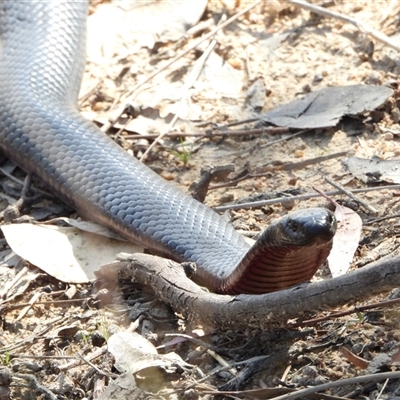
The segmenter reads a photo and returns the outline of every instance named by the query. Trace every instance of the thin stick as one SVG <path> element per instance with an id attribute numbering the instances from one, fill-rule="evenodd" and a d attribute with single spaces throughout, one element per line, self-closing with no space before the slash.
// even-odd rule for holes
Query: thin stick
<path id="1" fill-rule="evenodd" d="M 35 305 L 51 305 L 49 304 L 56 305 L 65 305 L 71 303 L 82 303 L 91 300 L 90 296 L 87 298 L 69 299 L 57 300 L 53 300 L 39 301 L 35 302 Z M 29 306 L 31 304 L 29 303 L 18 303 L 20 304 L 15 304 L 7 305 L 7 310 L 11 310 Z M 51 294 L 45 293 L 47 294 L 45 295 L 53 295 Z"/>
<path id="2" fill-rule="evenodd" d="M 81 354 L 77 353 L 77 355 L 83 362 L 87 364 L 94 369 L 101 375 L 113 378 L 117 378 L 119 375 L 112 373 L 105 372 L 100 369 L 95 365 L 91 362 L 83 357 Z"/>
<path id="3" fill-rule="evenodd" d="M 348 155 L 348 151 L 343 151 L 341 152 L 340 152 L 329 154 L 322 156 L 304 160 L 299 162 L 288 163 L 274 167 L 273 166 L 272 170 L 282 170 L 289 171 L 296 170 L 302 168 L 303 168 L 309 165 L 313 165 L 319 163 L 335 158 L 339 158 L 340 157 Z"/>
<path id="4" fill-rule="evenodd" d="M 15 319 L 14 322 L 17 322 L 21 320 L 36 303 L 38 299 L 42 296 L 43 292 L 35 292 L 34 294 L 28 303 L 19 314 Z"/>
<path id="5" fill-rule="evenodd" d="M 121 107 L 117 111 L 114 118 L 111 118 L 109 122 L 104 125 L 101 129 L 103 132 L 107 132 L 114 124 L 120 117 L 124 112 L 127 103 L 131 103 L 137 91 L 145 84 L 151 80 L 160 73 L 194 49 L 201 44 L 201 43 L 215 35 L 217 32 L 223 29 L 237 19 L 262 2 L 261 0 L 257 0 L 241 11 L 230 18 L 219 26 L 214 29 L 205 35 L 196 42 L 156 71 L 148 76 L 145 80 L 137 84 L 126 96 L 126 98 L 132 97 L 130 99 L 126 99 Z"/>
<path id="6" fill-rule="evenodd" d="M 43 360 L 52 359 L 71 360 L 76 360 L 76 357 L 74 356 L 40 356 L 24 354 L 16 353 L 9 353 L 10 357 L 11 357 L 14 359 L 18 358 L 21 359 L 26 359 L 24 358 L 30 359 L 34 359 Z"/>
<path id="7" fill-rule="evenodd" d="M 169 132 L 163 135 L 166 137 L 175 138 L 184 137 L 203 137 L 208 138 L 220 136 L 234 136 L 257 135 L 261 135 L 265 133 L 274 134 L 282 134 L 290 132 L 290 128 L 274 127 L 267 127 L 263 128 L 249 129 L 243 130 L 223 131 L 215 130 L 209 133 L 207 132 Z M 157 139 L 159 136 L 159 134 L 129 134 L 122 137 L 125 139 Z M 305 131 L 301 131 L 302 134 Z"/>
<path id="8" fill-rule="evenodd" d="M 212 350 L 208 349 L 207 352 L 210 356 L 214 358 L 222 367 L 226 367 L 229 369 L 227 369 L 233 377 L 237 375 L 237 370 L 233 367 L 221 356 Z"/>
<path id="9" fill-rule="evenodd" d="M 259 146 L 259 148 L 266 148 L 282 142 L 286 142 L 296 137 L 301 135 L 306 132 L 309 132 L 309 130 L 301 130 L 301 131 L 294 133 L 293 133 L 289 136 L 283 137 L 283 138 L 272 141 L 269 142 L 263 145 Z"/>
<path id="10" fill-rule="evenodd" d="M 328 177 L 325 177 L 325 181 L 336 188 L 341 191 L 349 197 L 360 204 L 361 205 L 368 210 L 377 215 L 379 213 L 377 209 L 367 203 L 363 200 L 358 197 L 338 183 L 334 181 Z"/>
<path id="11" fill-rule="evenodd" d="M 28 381 L 29 385 L 29 388 L 34 389 L 40 392 L 45 395 L 47 399 L 54 400 L 58 400 L 58 398 L 54 393 L 44 386 L 40 384 L 34 375 L 18 373 L 13 376 Z"/>
<path id="12" fill-rule="evenodd" d="M 257 207 L 261 207 L 267 205 L 271 205 L 292 200 L 296 201 L 305 200 L 312 198 L 320 197 L 320 195 L 315 193 L 309 193 L 309 194 L 287 197 L 281 197 L 274 199 L 265 200 L 246 203 L 238 204 L 232 204 L 230 205 L 213 207 L 214 210 L 219 212 L 229 210 L 243 209 Z M 400 190 L 400 185 L 389 185 L 385 186 L 370 188 L 355 189 L 350 192 L 355 193 L 361 193 L 379 190 L 383 190 L 387 189 L 392 190 Z M 325 194 L 329 196 L 338 195 L 342 194 L 342 192 L 337 190 L 335 191 L 326 192 Z"/>
<path id="13" fill-rule="evenodd" d="M 101 348 L 96 350 L 90 354 L 87 355 L 84 359 L 85 362 L 90 361 L 106 353 L 108 350 L 106 346 L 104 346 Z M 82 364 L 82 360 L 74 358 L 76 359 L 72 361 L 63 365 L 59 366 L 60 371 L 72 369 Z"/>
<path id="14" fill-rule="evenodd" d="M 380 32 L 353 18 L 339 13 L 334 11 L 330 11 L 320 6 L 314 5 L 302 0 L 287 0 L 288 3 L 295 5 L 299 7 L 307 9 L 317 14 L 336 19 L 349 23 L 355 26 L 363 33 L 371 36 L 377 40 L 389 46 L 398 51 L 400 51 L 400 46 L 394 41 L 387 36 Z"/>
<path id="15" fill-rule="evenodd" d="M 324 384 L 309 388 L 299 390 L 293 393 L 287 394 L 280 396 L 272 398 L 271 400 L 292 400 L 300 398 L 304 398 L 308 395 L 326 390 L 331 388 L 352 385 L 360 383 L 369 382 L 375 382 L 384 380 L 389 379 L 396 379 L 400 378 L 400 370 L 395 372 L 391 372 L 372 374 L 345 379 L 340 380 Z"/>
<path id="16" fill-rule="evenodd" d="M 386 307 L 387 308 L 392 307 L 400 303 L 400 299 L 396 299 L 386 300 L 376 303 L 369 304 L 364 306 L 356 306 L 351 309 L 343 311 L 337 312 L 333 312 L 328 315 L 307 320 L 303 320 L 299 322 L 293 323 L 289 323 L 286 328 L 294 328 L 306 326 L 310 326 L 312 324 L 321 323 L 319 322 L 327 321 L 349 315 L 370 310 L 373 309 Z"/>

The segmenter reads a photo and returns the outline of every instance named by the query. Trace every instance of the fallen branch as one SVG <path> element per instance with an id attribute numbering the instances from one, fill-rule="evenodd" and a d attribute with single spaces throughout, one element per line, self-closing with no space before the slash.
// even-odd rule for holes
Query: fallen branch
<path id="1" fill-rule="evenodd" d="M 123 257 L 124 261 L 104 266 L 96 275 L 100 278 L 115 281 L 119 271 L 129 275 L 136 282 L 151 287 L 159 298 L 170 305 L 178 312 L 194 323 L 212 327 L 233 327 L 237 329 L 250 327 L 264 328 L 284 323 L 289 319 L 300 317 L 308 313 L 331 309 L 353 302 L 361 301 L 400 286 L 400 256 L 385 258 L 353 272 L 339 277 L 313 283 L 305 283 L 290 289 L 262 295 L 241 295 L 233 296 L 210 293 L 206 291 L 187 278 L 181 265 L 167 259 L 144 254 L 135 254 Z"/>

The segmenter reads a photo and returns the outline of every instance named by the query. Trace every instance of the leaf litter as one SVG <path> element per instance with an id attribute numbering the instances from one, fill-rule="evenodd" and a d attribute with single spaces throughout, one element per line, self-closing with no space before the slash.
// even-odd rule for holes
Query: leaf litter
<path id="1" fill-rule="evenodd" d="M 115 105 L 123 105 L 127 99 L 135 99 L 110 132 L 126 150 L 140 158 L 152 142 L 150 134 L 168 132 L 173 115 L 180 116 L 173 129 L 181 135 L 179 140 L 164 136 L 146 158 L 149 166 L 184 190 L 200 176 L 200 169 L 208 165 L 232 164 L 237 172 L 246 171 L 257 176 L 226 187 L 209 190 L 205 203 L 210 206 L 225 205 L 250 196 L 296 190 L 300 195 L 310 193 L 313 185 L 329 190 L 322 177 L 329 175 L 348 189 L 364 188 L 367 182 L 358 171 L 346 169 L 342 155 L 312 164 L 306 162 L 327 154 L 350 151 L 368 163 L 378 156 L 382 161 L 364 175 L 385 176 L 384 162 L 397 162 L 400 152 L 399 146 L 398 53 L 339 20 L 320 17 L 305 10 L 283 3 L 263 2 L 214 35 L 216 43 L 193 85 L 187 86 L 189 73 L 212 39 L 191 51 L 161 72 L 156 72 L 193 43 L 198 36 L 213 29 L 228 17 L 245 8 L 248 4 L 207 2 L 204 16 L 197 8 L 189 18 L 191 26 L 201 17 L 198 32 L 186 31 L 188 23 L 174 18 L 161 18 L 163 23 L 171 22 L 172 27 L 135 32 L 129 11 L 113 3 L 92 5 L 89 21 L 89 56 L 81 92 L 81 110 L 87 117 L 103 124 L 115 115 Z M 66 284 L 34 270 L 34 275 L 22 291 L 7 294 L 3 289 L 2 314 L 3 318 L 1 358 L 4 366 L 27 373 L 37 382 L 28 390 L 23 386 L 34 381 L 14 375 L 12 392 L 15 398 L 35 398 L 49 390 L 69 398 L 105 398 L 105 387 L 112 387 L 115 361 L 103 343 L 114 335 L 127 330 L 130 323 L 152 343 L 159 346 L 171 340 L 164 334 L 186 329 L 185 322 L 147 292 L 122 285 L 125 302 L 119 303 L 117 293 L 103 291 L 102 295 L 113 300 L 106 308 L 99 307 L 100 297 L 93 296 L 89 285 Z M 174 350 L 186 363 L 198 366 L 197 371 L 186 369 L 169 378 L 162 374 L 156 388 L 145 377 L 122 374 L 125 384 L 120 386 L 119 398 L 143 396 L 148 387 L 158 392 L 158 398 L 208 398 L 220 389 L 234 391 L 236 396 L 255 397 L 240 390 L 303 384 L 307 382 L 335 381 L 362 375 L 363 371 L 342 354 L 339 346 L 344 346 L 354 355 L 369 362 L 381 354 L 393 364 L 374 362 L 374 372 L 396 368 L 394 362 L 400 346 L 399 308 L 395 306 L 353 314 L 292 331 L 248 332 L 225 331 L 205 333 L 200 342 L 180 342 Z M 267 129 L 263 135 L 253 135 L 251 122 L 244 122 L 240 128 L 249 132 L 240 136 L 212 136 L 215 131 L 233 132 L 237 128 L 229 124 L 242 120 L 259 119 L 265 114 L 322 89 L 348 88 L 352 85 L 373 85 L 393 95 L 385 103 L 339 115 L 328 129 L 317 128 L 289 140 L 270 145 L 277 138 Z M 398 237 L 400 206 L 399 191 L 384 189 L 359 195 L 386 219 L 369 224 L 377 218 L 344 197 L 341 202 L 358 213 L 364 222 L 361 241 L 351 268 L 360 256 L 367 254 L 389 237 Z M 393 2 L 360 1 L 327 5 L 326 9 L 349 15 L 391 36 L 399 27 L 398 5 Z M 232 222 L 237 229 L 258 231 L 291 207 L 302 208 L 326 204 L 320 198 L 299 203 L 289 201 L 250 210 L 231 211 Z M 372 399 L 399 396 L 397 381 L 359 385 L 332 389 L 331 395 Z M 212 375 L 216 362 L 205 350 L 211 342 L 231 365 L 238 359 L 248 361 L 234 377 L 222 366 Z M 189 133 L 207 133 L 193 146 L 183 146 Z M 293 169 L 279 169 L 274 163 L 283 161 L 296 165 Z M 153 79 L 128 96 L 149 74 L 155 74 Z M 270 356 L 265 364 L 255 363 L 252 357 Z M 138 144 L 129 136 L 140 132 L 143 138 Z M 184 107 L 179 106 L 185 84 L 187 88 Z M 31 300 L 36 299 L 22 315 L 19 310 Z M 171 150 L 179 142 L 182 158 Z M 55 249 L 59 259 L 65 258 L 57 245 Z M 4 199 L 9 199 L 8 190 L 3 187 Z M 397 182 L 395 172 L 388 181 Z M 323 279 L 323 268 L 315 279 Z M 139 127 L 136 121 L 141 117 L 145 118 Z M 72 289 L 72 298 L 64 295 Z M 27 265 L 22 262 L 22 276 Z M 42 293 L 37 301 L 35 292 Z"/>

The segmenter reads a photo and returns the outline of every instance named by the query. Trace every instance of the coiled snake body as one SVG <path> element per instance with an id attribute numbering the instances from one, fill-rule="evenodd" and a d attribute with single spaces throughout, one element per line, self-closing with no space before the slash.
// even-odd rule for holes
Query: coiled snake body
<path id="1" fill-rule="evenodd" d="M 85 36 L 87 13 L 87 3 L 67 1 L 25 2 L 7 0 L 0 2 L 0 149 L 23 169 L 38 176 L 59 196 L 83 215 L 108 227 L 145 247 L 166 253 L 175 259 L 193 261 L 198 265 L 195 280 L 220 293 L 262 293 L 278 290 L 308 280 L 327 257 L 335 230 L 335 222 L 331 213 L 323 208 L 295 212 L 271 225 L 251 248 L 237 232 L 213 211 L 181 192 L 124 151 L 90 122 L 84 119 L 77 110 L 76 103 L 85 61 Z"/>

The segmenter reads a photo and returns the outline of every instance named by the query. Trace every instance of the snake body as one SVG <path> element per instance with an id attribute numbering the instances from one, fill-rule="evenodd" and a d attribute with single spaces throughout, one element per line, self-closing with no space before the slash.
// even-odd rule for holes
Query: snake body
<path id="1" fill-rule="evenodd" d="M 222 293 L 262 293 L 278 290 L 308 280 L 325 260 L 330 250 L 336 224 L 333 215 L 324 208 L 295 212 L 272 224 L 252 247 L 227 223 L 214 212 L 180 191 L 128 154 L 79 113 L 76 104 L 85 62 L 85 36 L 88 7 L 86 2 L 59 1 L 31 2 L 7 0 L 0 2 L 0 149 L 21 168 L 40 177 L 52 191 L 86 217 L 112 229 L 130 240 L 179 260 L 193 261 L 198 265 L 194 279 L 214 291 Z"/>

